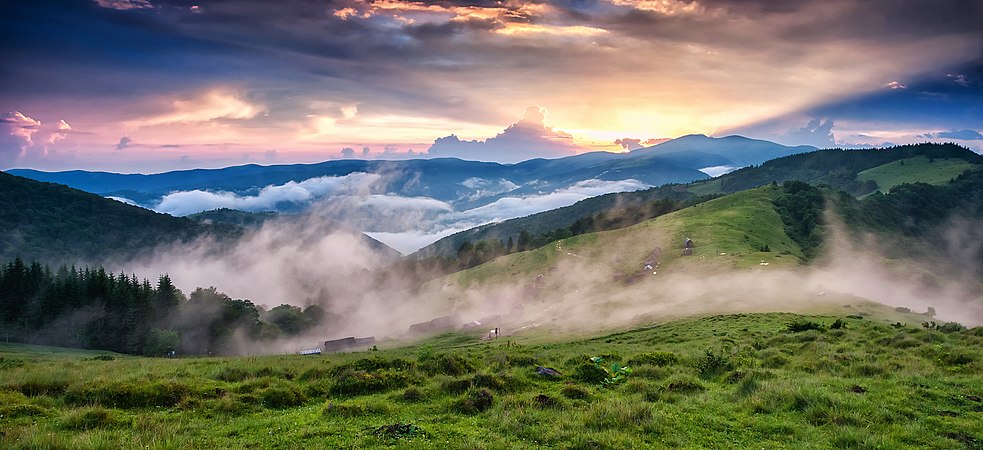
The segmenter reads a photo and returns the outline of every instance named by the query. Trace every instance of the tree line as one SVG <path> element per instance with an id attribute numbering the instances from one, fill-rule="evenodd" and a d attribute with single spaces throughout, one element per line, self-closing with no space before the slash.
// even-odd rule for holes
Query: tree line
<path id="1" fill-rule="evenodd" d="M 55 270 L 36 261 L 27 263 L 18 257 L 0 267 L 0 323 L 5 341 L 71 347 L 109 350 L 124 353 L 157 356 L 172 354 L 222 354 L 241 353 L 241 343 L 271 341 L 283 336 L 300 335 L 318 325 L 325 315 L 322 308 L 315 305 L 304 308 L 284 304 L 268 310 L 247 300 L 230 298 L 213 287 L 196 289 L 188 297 L 175 287 L 168 275 L 159 276 L 156 284 L 132 275 L 110 273 L 103 268 L 79 268 L 62 266 Z"/>

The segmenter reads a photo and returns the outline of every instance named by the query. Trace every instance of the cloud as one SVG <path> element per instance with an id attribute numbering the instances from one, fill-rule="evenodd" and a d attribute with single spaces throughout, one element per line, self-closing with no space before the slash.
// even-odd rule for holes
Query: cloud
<path id="1" fill-rule="evenodd" d="M 508 180 L 503 178 L 491 180 L 475 177 L 471 177 L 460 183 L 463 186 L 474 190 L 474 192 L 466 196 L 467 200 L 471 201 L 486 197 L 493 196 L 509 192 L 519 188 L 520 186 Z"/>
<path id="2" fill-rule="evenodd" d="M 898 81 L 891 81 L 884 86 L 888 88 L 889 89 L 906 89 L 908 86 Z"/>
<path id="3" fill-rule="evenodd" d="M 225 191 L 210 191 L 198 190 L 173 192 L 164 196 L 153 209 L 159 212 L 180 216 L 221 208 L 228 208 L 246 211 L 262 211 L 278 209 L 284 204 L 299 207 L 306 206 L 327 195 L 360 195 L 368 193 L 381 182 L 381 175 L 356 172 L 344 176 L 336 177 L 328 176 L 312 178 L 299 182 L 289 182 L 282 185 L 270 185 L 261 189 L 254 195 L 243 195 Z"/>
<path id="4" fill-rule="evenodd" d="M 464 141 L 453 135 L 437 139 L 428 151 L 430 156 L 438 157 L 451 156 L 474 160 L 512 163 L 539 157 L 553 158 L 572 155 L 581 149 L 573 143 L 572 136 L 544 125 L 548 110 L 539 106 L 529 106 L 525 110 L 522 118 L 494 137 L 481 141 L 476 140 Z"/>
<path id="5" fill-rule="evenodd" d="M 122 10 L 147 9 L 153 8 L 153 5 L 147 0 L 95 0 L 95 2 L 98 6 L 109 9 Z M 196 6 L 192 8 L 197 8 Z"/>
<path id="6" fill-rule="evenodd" d="M 365 233 L 405 254 L 411 253 L 448 235 L 488 223 L 504 221 L 570 205 L 589 197 L 615 192 L 635 191 L 651 187 L 650 185 L 634 179 L 611 181 L 592 179 L 578 182 L 568 187 L 555 190 L 549 193 L 501 198 L 489 204 L 462 211 L 443 210 L 428 216 L 418 216 L 401 228 L 397 227 L 387 230 L 371 229 Z M 466 183 L 476 186 L 482 186 L 488 180 L 470 179 Z M 414 200 L 401 197 L 393 197 L 392 202 L 410 202 Z"/>
<path id="7" fill-rule="evenodd" d="M 129 122 L 129 125 L 140 127 L 181 124 L 204 123 L 221 120 L 237 120 L 252 119 L 263 111 L 263 107 L 251 103 L 237 94 L 221 90 L 212 90 L 201 95 L 197 95 L 190 98 L 182 98 L 171 100 L 165 108 L 167 112 Z"/>
<path id="8" fill-rule="evenodd" d="M 622 138 L 614 141 L 614 144 L 618 145 L 627 150 L 633 150 L 643 148 L 643 146 L 641 143 L 641 139 L 627 138 Z"/>
<path id="9" fill-rule="evenodd" d="M 949 78 L 955 83 L 961 86 L 966 87 L 970 87 L 971 84 L 968 78 L 965 74 L 950 74 L 945 75 Z"/>
<path id="10" fill-rule="evenodd" d="M 975 130 L 967 129 L 960 130 L 955 130 L 943 131 L 935 133 L 930 133 L 922 135 L 922 137 L 932 139 L 944 139 L 967 140 L 983 140 L 983 134 Z"/>
<path id="11" fill-rule="evenodd" d="M 715 177 L 734 171 L 740 167 L 726 166 L 713 166 L 700 169 L 699 170 L 704 173 L 711 177 Z"/>
<path id="12" fill-rule="evenodd" d="M 355 156 L 355 151 L 352 147 L 346 147 L 341 150 L 341 152 L 342 158 L 349 159 L 354 158 Z"/>
<path id="13" fill-rule="evenodd" d="M 133 141 L 133 137 L 124 135 L 119 140 L 118 144 L 115 146 L 116 150 L 121 150 L 125 149 L 130 146 L 130 145 Z"/>
<path id="14" fill-rule="evenodd" d="M 48 146 L 65 139 L 72 131 L 72 127 L 64 120 L 59 120 L 51 125 L 43 123 L 18 111 L 13 111 L 0 116 L 0 169 L 7 168 L 21 160 L 37 157 L 44 157 L 48 151 Z"/>
<path id="15" fill-rule="evenodd" d="M 834 135 L 832 131 L 835 123 L 831 120 L 820 121 L 819 119 L 813 119 L 806 125 L 800 128 L 791 130 L 780 139 L 790 145 L 810 145 L 819 148 L 828 148 L 836 146 Z"/>

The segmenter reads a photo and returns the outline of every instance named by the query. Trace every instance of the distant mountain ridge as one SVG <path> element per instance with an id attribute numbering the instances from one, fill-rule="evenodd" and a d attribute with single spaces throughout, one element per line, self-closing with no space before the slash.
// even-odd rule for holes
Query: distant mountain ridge
<path id="1" fill-rule="evenodd" d="M 425 196 L 450 203 L 458 210 L 484 205 L 506 196 L 523 196 L 563 188 L 588 180 L 618 181 L 632 179 L 654 186 L 670 183 L 683 183 L 709 178 L 700 169 L 710 166 L 739 166 L 761 163 L 770 158 L 809 151 L 812 147 L 792 147 L 736 136 L 716 138 L 699 135 L 690 135 L 627 153 L 594 152 L 556 159 L 533 159 L 514 164 L 467 161 L 454 158 L 420 159 L 397 161 L 362 160 L 338 160 L 319 163 L 264 166 L 254 164 L 216 169 L 196 169 L 145 175 L 82 171 L 46 172 L 27 169 L 10 170 L 11 174 L 42 181 L 58 183 L 101 195 L 124 197 L 151 208 L 162 196 L 175 191 L 201 190 L 246 193 L 264 187 L 326 176 L 337 177 L 359 172 L 379 174 L 385 177 L 384 192 L 407 196 Z M 501 192 L 483 193 L 480 188 L 468 184 L 470 180 L 501 180 L 515 186 Z"/>

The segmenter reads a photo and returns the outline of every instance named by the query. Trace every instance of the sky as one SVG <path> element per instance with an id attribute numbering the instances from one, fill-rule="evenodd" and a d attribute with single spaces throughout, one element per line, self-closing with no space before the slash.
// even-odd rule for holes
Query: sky
<path id="1" fill-rule="evenodd" d="M 624 151 L 686 134 L 743 135 L 794 145 L 866 147 L 924 141 L 952 141 L 983 152 L 983 2 L 948 0 L 751 0 L 743 1 L 703 0 L 435 1 L 97 0 L 53 1 L 5 2 L 0 23 L 0 168 L 83 169 L 149 173 L 196 167 L 324 161 L 341 158 L 393 159 L 446 156 L 504 162 L 601 150 Z"/>

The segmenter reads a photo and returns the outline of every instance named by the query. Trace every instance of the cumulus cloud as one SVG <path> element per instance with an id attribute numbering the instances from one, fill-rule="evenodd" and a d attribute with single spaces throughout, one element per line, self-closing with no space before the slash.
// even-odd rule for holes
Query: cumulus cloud
<path id="1" fill-rule="evenodd" d="M 835 123 L 831 120 L 822 121 L 818 119 L 813 119 L 803 127 L 791 130 L 780 139 L 790 145 L 810 145 L 819 148 L 828 148 L 836 146 L 834 135 L 832 131 Z"/>
<path id="2" fill-rule="evenodd" d="M 627 138 L 622 138 L 614 141 L 614 144 L 621 146 L 624 150 L 633 150 L 643 148 L 643 146 L 641 143 L 641 139 Z"/>
<path id="3" fill-rule="evenodd" d="M 906 89 L 907 87 L 908 86 L 898 81 L 891 81 L 884 86 L 888 88 L 889 89 L 895 90 L 900 89 Z"/>
<path id="4" fill-rule="evenodd" d="M 345 147 L 340 152 L 343 158 L 348 159 L 354 158 L 355 156 L 355 151 L 353 148 L 349 147 Z"/>
<path id="5" fill-rule="evenodd" d="M 223 191 L 214 191 L 197 190 L 173 192 L 164 196 L 154 208 L 156 211 L 181 216 L 222 208 L 228 208 L 246 211 L 263 211 L 276 209 L 285 204 L 299 207 L 309 205 L 314 201 L 329 194 L 347 195 L 367 194 L 381 182 L 381 175 L 356 172 L 348 175 L 337 177 L 328 176 L 312 178 L 299 182 L 292 181 L 281 185 L 266 186 L 254 195 L 246 195 Z"/>
<path id="6" fill-rule="evenodd" d="M 464 159 L 512 163 L 539 157 L 552 158 L 573 155 L 580 149 L 573 141 L 572 136 L 544 124 L 548 113 L 546 108 L 538 106 L 530 106 L 525 109 L 524 117 L 494 137 L 482 141 L 478 140 L 464 141 L 453 134 L 436 140 L 428 151 L 430 156 L 445 156 L 460 157 Z"/>
<path id="7" fill-rule="evenodd" d="M 930 133 L 922 135 L 922 137 L 930 139 L 944 139 L 967 140 L 983 140 L 983 134 L 975 130 L 967 129 L 960 130 L 955 130 L 943 131 L 935 133 Z"/>
<path id="8" fill-rule="evenodd" d="M 62 119 L 52 124 L 45 124 L 18 111 L 11 111 L 0 117 L 0 169 L 9 167 L 18 161 L 28 156 L 43 156 L 47 154 L 48 146 L 64 139 L 72 132 L 72 127 Z"/>
<path id="9" fill-rule="evenodd" d="M 133 141 L 133 137 L 124 135 L 119 140 L 118 144 L 115 146 L 116 150 L 122 150 L 130 146 L 130 145 Z"/>

